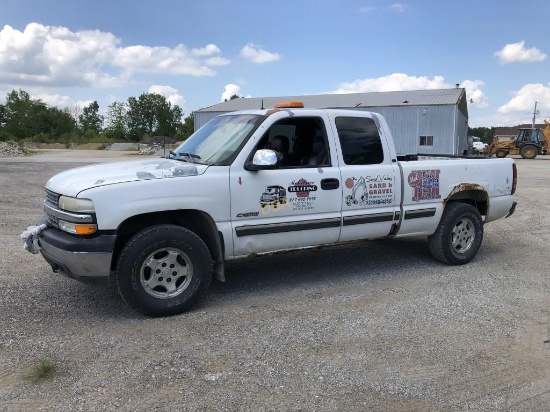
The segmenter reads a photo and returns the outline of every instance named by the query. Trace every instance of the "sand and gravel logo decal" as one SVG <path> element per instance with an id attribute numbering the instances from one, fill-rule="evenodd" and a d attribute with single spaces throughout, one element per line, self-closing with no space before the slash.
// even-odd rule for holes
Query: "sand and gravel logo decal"
<path id="1" fill-rule="evenodd" d="M 292 204 L 294 210 L 313 210 L 315 207 L 316 196 L 312 196 L 312 192 L 316 192 L 318 188 L 312 181 L 308 181 L 304 178 L 300 178 L 299 180 L 291 182 L 287 189 L 289 193 L 296 193 L 296 197 L 290 197 L 289 200 Z"/>
<path id="2" fill-rule="evenodd" d="M 345 197 L 345 203 L 349 206 L 366 206 L 391 204 L 393 201 L 393 178 L 388 175 L 379 175 L 375 176 L 371 176 L 351 177 L 345 180 L 345 186 L 347 189 L 351 189 L 351 193 Z"/>
<path id="3" fill-rule="evenodd" d="M 409 173 L 408 178 L 408 184 L 414 189 L 412 199 L 413 201 L 417 201 L 438 199 L 442 198 L 439 192 L 439 181 L 440 169 L 434 169 L 432 170 L 414 170 Z"/>

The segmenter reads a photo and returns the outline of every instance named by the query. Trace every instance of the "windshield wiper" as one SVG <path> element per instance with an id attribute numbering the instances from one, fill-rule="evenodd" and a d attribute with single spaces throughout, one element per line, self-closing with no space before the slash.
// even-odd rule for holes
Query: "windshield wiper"
<path id="1" fill-rule="evenodd" d="M 190 163 L 197 163 L 195 159 L 200 159 L 202 158 L 198 155 L 187 152 L 183 152 L 175 153 L 177 152 L 171 150 L 169 153 L 175 157 L 185 157 L 182 159 L 174 159 L 177 160 L 182 160 L 186 161 Z"/>

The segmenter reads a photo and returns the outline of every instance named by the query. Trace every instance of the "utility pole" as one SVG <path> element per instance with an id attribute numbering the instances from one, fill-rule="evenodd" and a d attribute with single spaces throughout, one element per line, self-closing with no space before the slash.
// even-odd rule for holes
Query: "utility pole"
<path id="1" fill-rule="evenodd" d="M 535 101 L 535 106 L 533 114 L 532 124 L 532 128 L 534 131 L 535 127 L 536 121 L 535 121 L 537 113 L 537 103 L 539 102 Z"/>

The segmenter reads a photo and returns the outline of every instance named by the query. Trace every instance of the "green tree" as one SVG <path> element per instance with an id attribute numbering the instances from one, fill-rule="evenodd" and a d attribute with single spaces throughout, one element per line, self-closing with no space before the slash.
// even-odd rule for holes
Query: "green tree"
<path id="1" fill-rule="evenodd" d="M 190 114 L 185 117 L 183 122 L 180 127 L 176 135 L 176 140 L 181 141 L 185 140 L 189 137 L 194 133 L 194 112 L 191 112 Z"/>
<path id="2" fill-rule="evenodd" d="M 490 128 L 486 127 L 478 127 L 474 128 L 468 128 L 468 135 L 471 136 L 475 136 L 480 137 L 481 141 L 485 143 L 489 143 L 493 140 L 495 129 L 494 127 Z"/>
<path id="3" fill-rule="evenodd" d="M 3 112 L 3 132 L 17 139 L 21 139 L 41 134 L 47 135 L 50 137 L 58 137 L 66 133 L 74 132 L 76 126 L 73 118 L 66 112 L 54 107 L 48 107 L 45 103 L 40 100 L 35 100 L 31 99 L 28 93 L 22 90 L 16 91 L 14 90 L 7 95 Z"/>
<path id="4" fill-rule="evenodd" d="M 108 105 L 105 131 L 107 136 L 111 139 L 116 140 L 126 140 L 128 136 L 127 129 L 126 121 L 127 107 L 125 103 L 116 101 Z"/>
<path id="5" fill-rule="evenodd" d="M 13 135 L 12 137 L 9 133 L 5 131 L 5 127 L 4 127 L 6 122 L 5 115 L 5 106 L 1 104 L 0 105 L 0 141 L 13 140 Z"/>
<path id="6" fill-rule="evenodd" d="M 181 124 L 182 109 L 176 105 L 172 106 L 164 96 L 154 93 L 143 93 L 137 99 L 131 96 L 128 100 L 127 123 L 130 139 L 134 141 L 138 141 L 145 136 L 161 135 L 168 136 L 174 136 Z"/>
<path id="7" fill-rule="evenodd" d="M 233 100 L 235 99 L 242 98 L 236 94 L 234 94 L 229 98 L 229 100 Z M 228 99 L 224 99 L 224 102 L 227 102 L 228 100 Z"/>
<path id="8" fill-rule="evenodd" d="M 94 102 L 83 108 L 82 112 L 78 118 L 79 122 L 80 129 L 84 132 L 88 131 L 92 131 L 98 134 L 101 133 L 104 120 L 104 116 L 99 114 L 99 106 L 96 100 Z"/>
<path id="9" fill-rule="evenodd" d="M 56 107 L 48 107 L 46 111 L 41 113 L 39 117 L 43 117 L 41 133 L 47 133 L 51 137 L 58 137 L 76 131 L 76 124 L 74 119 L 69 112 L 65 110 L 61 110 Z"/>
<path id="10" fill-rule="evenodd" d="M 44 116 L 40 114 L 48 109 L 46 104 L 39 100 L 32 100 L 27 92 L 20 90 L 18 91 L 14 90 L 6 95 L 6 102 L 4 106 L 4 131 L 18 139 L 35 135 L 44 130 Z"/>
<path id="11" fill-rule="evenodd" d="M 5 106 L 1 104 L 0 105 L 0 129 L 1 131 L 4 126 L 6 121 L 5 118 Z"/>

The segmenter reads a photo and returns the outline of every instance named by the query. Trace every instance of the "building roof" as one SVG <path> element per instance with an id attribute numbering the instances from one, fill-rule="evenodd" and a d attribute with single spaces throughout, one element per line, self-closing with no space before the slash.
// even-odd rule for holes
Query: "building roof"
<path id="1" fill-rule="evenodd" d="M 494 135 L 495 137 L 502 136 L 517 136 L 518 134 L 518 129 L 530 129 L 532 126 L 532 124 L 521 124 L 521 125 L 510 127 L 497 127 L 495 130 Z M 543 124 L 537 124 L 536 123 L 535 128 L 543 129 L 546 126 Z"/>
<path id="2" fill-rule="evenodd" d="M 467 117 L 467 106 L 464 88 L 452 88 L 450 89 L 415 90 L 409 91 L 375 92 L 365 93 L 333 94 L 290 96 L 243 98 L 234 99 L 198 110 L 196 112 L 230 112 L 234 111 L 266 108 L 273 108 L 277 102 L 297 100 L 303 102 L 306 108 L 360 108 L 402 106 L 458 105 L 462 113 Z"/>

